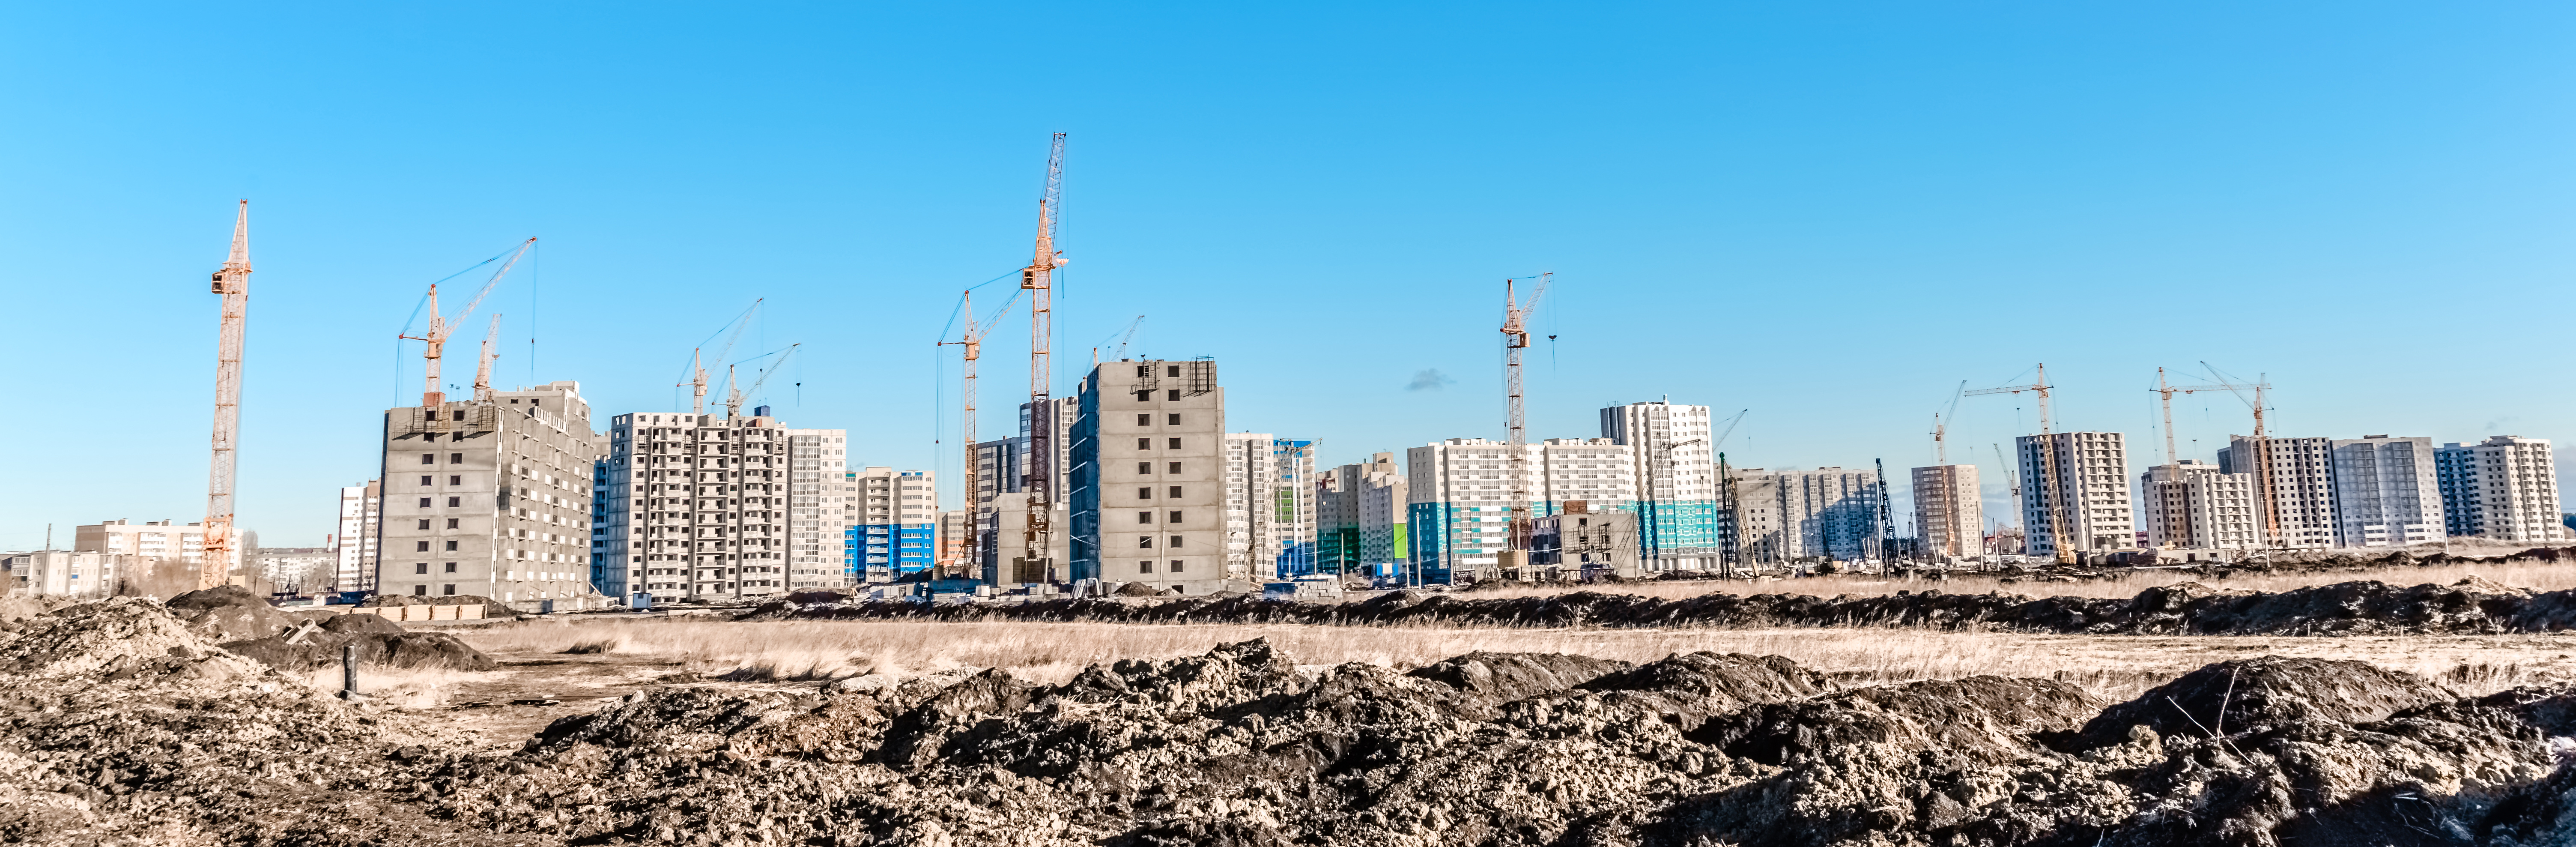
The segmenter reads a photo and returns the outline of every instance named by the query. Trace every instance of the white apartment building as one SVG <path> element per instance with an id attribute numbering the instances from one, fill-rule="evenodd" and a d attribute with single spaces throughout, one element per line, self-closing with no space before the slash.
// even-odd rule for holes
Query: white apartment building
<path id="1" fill-rule="evenodd" d="M 2337 546 L 2337 511 L 2330 439 L 2318 437 L 2263 438 L 2260 451 L 2255 438 L 2231 435 L 2230 446 L 2218 452 L 2221 472 L 2252 474 L 2258 503 L 2257 532 L 2266 547 L 2297 549 L 2319 549 Z"/>
<path id="2" fill-rule="evenodd" d="M 381 480 L 369 480 L 365 485 L 340 487 L 338 531 L 334 539 L 335 563 L 331 591 L 374 591 L 373 580 L 378 559 L 379 526 L 382 514 Z"/>
<path id="3" fill-rule="evenodd" d="M 1983 552 L 1983 517 L 1977 465 L 1966 464 L 1919 467 L 1911 470 L 1915 522 L 1923 552 L 1939 561 L 1980 556 Z"/>
<path id="4" fill-rule="evenodd" d="M 1324 471 L 1315 482 L 1317 523 L 1317 571 L 1323 573 L 1383 573 L 1402 556 L 1402 547 L 1394 537 L 1405 513 L 1405 479 L 1391 452 L 1374 453 L 1369 462 L 1346 464 Z"/>
<path id="5" fill-rule="evenodd" d="M 40 551 L 0 555 L 0 580 L 5 580 L 8 592 L 58 597 L 89 598 L 106 597 L 113 593 L 123 565 L 134 563 L 131 556 L 93 552 Z"/>
<path id="6" fill-rule="evenodd" d="M 1748 468 L 1733 471 L 1736 488 L 1735 508 L 1741 517 L 1741 560 L 1753 565 L 1789 563 L 1804 559 L 1857 560 L 1874 554 L 1873 541 L 1881 536 L 1878 515 L 1883 486 L 1875 472 L 1832 467 L 1801 471 Z"/>
<path id="7" fill-rule="evenodd" d="M 1450 579 L 1453 572 L 1466 575 L 1485 574 L 1500 566 L 1500 552 L 1506 549 L 1514 485 L 1508 443 L 1480 438 L 1462 438 L 1407 449 L 1406 457 L 1408 506 L 1407 527 L 1417 565 L 1433 583 Z M 1559 513 L 1568 501 L 1585 501 L 1592 512 L 1633 510 L 1641 506 L 1634 448 L 1606 438 L 1550 439 L 1525 446 L 1522 488 L 1529 496 L 1523 518 Z"/>
<path id="8" fill-rule="evenodd" d="M 1633 509 L 1648 518 L 1640 524 L 1644 545 L 1667 558 L 1713 559 L 1721 537 L 1721 519 L 1710 407 L 1657 401 L 1611 406 L 1600 410 L 1602 437 L 1629 449 L 1629 464 L 1638 477 L 1634 485 L 1643 504 Z M 1627 503 L 1594 501 L 1593 511 L 1633 508 Z M 1662 567 L 1650 562 L 1649 569 L 1669 569 L 1669 561 Z"/>
<path id="9" fill-rule="evenodd" d="M 1280 474 L 1274 436 L 1268 433 L 1220 433 L 1220 459 L 1223 482 L 1222 514 L 1225 544 L 1223 549 L 1227 572 L 1265 579 L 1275 575 L 1275 551 L 1280 547 L 1276 534 L 1275 483 Z"/>
<path id="10" fill-rule="evenodd" d="M 170 519 L 133 524 L 123 518 L 92 525 L 76 526 L 74 551 L 180 562 L 191 570 L 202 564 L 203 525 L 197 521 L 176 527 Z"/>
<path id="11" fill-rule="evenodd" d="M 2052 511 L 2062 512 L 2067 522 L 2062 538 L 2070 550 L 2101 550 L 2134 548 L 2136 540 L 2123 434 L 2112 432 L 2056 432 L 2045 445 L 2040 435 L 2017 438 L 2018 463 L 2022 471 L 2027 548 L 2032 555 L 2055 556 L 2062 535 L 2052 523 Z M 2054 462 L 2057 478 L 2049 479 L 2050 462 Z"/>
<path id="12" fill-rule="evenodd" d="M 792 439 L 785 427 L 760 407 L 753 416 L 729 418 L 718 414 L 630 413 L 613 417 L 606 444 L 602 490 L 608 501 L 601 510 L 600 590 L 622 596 L 646 592 L 657 603 L 683 600 L 722 601 L 777 596 L 791 590 L 789 513 L 794 510 Z M 813 497 L 844 496 L 819 479 Z"/>
<path id="13" fill-rule="evenodd" d="M 1254 571 L 1229 560 L 1229 478 L 1237 469 L 1226 466 L 1233 442 L 1224 431 L 1224 394 L 1212 359 L 1123 361 L 1100 364 L 1083 379 L 1078 394 L 1080 414 L 1069 437 L 1068 472 L 1071 578 L 1141 583 L 1191 594 L 1244 589 Z M 1248 473 L 1241 480 L 1248 493 L 1262 478 Z"/>
<path id="14" fill-rule="evenodd" d="M 789 453 L 787 548 L 788 587 L 798 590 L 849 587 L 854 577 L 848 559 L 849 534 L 857 522 L 856 487 L 846 479 L 848 459 L 847 430 L 786 428 Z"/>
<path id="15" fill-rule="evenodd" d="M 2508 435 L 2491 437 L 2475 445 L 2448 443 L 2436 451 L 2437 478 L 2443 497 L 2445 521 L 2449 535 L 2515 542 L 2536 542 L 2566 539 L 2550 441 Z"/>
<path id="16" fill-rule="evenodd" d="M 2180 549 L 2243 550 L 2260 548 L 2253 475 L 2241 473 L 2227 473 L 2214 466 L 2191 459 L 2152 467 L 2139 477 L 2146 537 L 2149 547 Z"/>
<path id="17" fill-rule="evenodd" d="M 533 388 L 493 392 L 491 400 L 442 401 L 430 406 L 394 408 L 385 413 L 382 459 L 383 517 L 378 526 L 377 590 L 386 594 L 484 596 L 505 603 L 596 597 L 592 587 L 593 497 L 598 445 L 577 382 L 560 381 Z"/>
<path id="18" fill-rule="evenodd" d="M 2337 544 L 2349 547 L 2386 547 L 2439 542 L 2446 537 L 2434 444 L 2429 437 L 2393 438 L 2386 435 L 2367 435 L 2359 439 L 2339 439 L 2329 442 L 2330 464 Z"/>
<path id="19" fill-rule="evenodd" d="M 336 570 L 336 552 L 330 547 L 306 548 L 257 548 L 254 552 L 254 569 L 265 577 L 271 591 L 296 595 L 308 595 L 326 591 Z"/>
<path id="20" fill-rule="evenodd" d="M 847 474 L 857 495 L 857 506 L 851 538 L 851 553 L 867 582 L 882 582 L 932 567 L 936 558 L 939 506 L 935 477 L 930 471 L 898 470 L 880 465 Z"/>

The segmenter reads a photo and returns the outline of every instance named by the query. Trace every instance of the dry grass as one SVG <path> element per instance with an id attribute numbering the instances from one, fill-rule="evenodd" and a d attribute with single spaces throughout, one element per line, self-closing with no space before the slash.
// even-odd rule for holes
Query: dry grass
<path id="1" fill-rule="evenodd" d="M 1266 638 L 1303 664 L 1332 665 L 1351 661 L 1407 669 L 1472 651 L 1569 653 L 1640 662 L 1691 651 L 1781 655 L 1854 682 L 1895 682 L 1986 675 L 2059 678 L 2120 699 L 2209 662 L 2268 654 L 2353 659 L 2441 678 L 2468 694 L 2518 685 L 2575 681 L 2576 636 L 2225 637 L 2080 636 L 1898 628 L 1846 629 L 1552 629 L 1258 625 L 1147 625 L 1094 623 L 779 622 L 747 623 L 605 619 L 574 624 L 541 622 L 458 633 L 480 649 L 500 655 L 558 654 L 577 644 L 615 641 L 617 652 L 668 661 L 700 675 L 747 681 L 818 680 L 871 672 L 912 675 L 959 667 L 1003 667 L 1024 678 L 1061 683 L 1091 663 L 1197 655 L 1220 643 Z"/>
<path id="2" fill-rule="evenodd" d="M 1998 592 L 2036 596 L 2074 596 L 2100 598 L 2127 598 L 2151 587 L 2194 581 L 2220 589 L 2274 592 L 2349 581 L 2376 580 L 2405 586 L 2430 582 L 2448 584 L 2473 576 L 2539 591 L 2576 589 L 2576 564 L 2515 562 L 2511 563 L 2387 568 L 2363 568 L 2305 573 L 2261 574 L 2249 572 L 2218 579 L 2190 570 L 2139 570 L 2104 579 L 2073 582 L 2052 582 L 2024 579 L 2010 585 L 1989 574 L 1956 574 L 1946 580 L 1858 575 L 1843 575 L 1797 579 L 1661 581 L 1577 586 L 1515 586 L 1473 592 L 1462 596 L 1478 599 L 1553 595 L 1585 590 L 1680 599 L 1711 593 L 1790 593 L 1820 596 L 1889 594 L 1930 589 L 1963 594 Z"/>

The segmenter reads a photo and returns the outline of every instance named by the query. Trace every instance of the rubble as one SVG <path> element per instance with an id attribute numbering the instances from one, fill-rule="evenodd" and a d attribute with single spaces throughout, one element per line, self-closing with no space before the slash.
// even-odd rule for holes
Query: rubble
<path id="1" fill-rule="evenodd" d="M 294 616 L 269 606 L 265 600 L 241 588 L 228 585 L 181 594 L 165 604 L 192 632 L 218 642 L 221 648 L 283 670 L 294 671 L 335 666 L 343 661 L 343 646 L 356 644 L 360 662 L 399 668 L 440 667 L 471 671 L 489 671 L 497 665 L 481 652 L 446 633 L 413 632 L 379 615 L 359 613 Z"/>

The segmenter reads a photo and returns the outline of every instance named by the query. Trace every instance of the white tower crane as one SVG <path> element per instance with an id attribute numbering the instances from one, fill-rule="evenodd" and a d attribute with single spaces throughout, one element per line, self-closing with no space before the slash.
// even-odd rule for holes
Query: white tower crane
<path id="1" fill-rule="evenodd" d="M 212 455 L 207 513 L 203 526 L 199 588 L 225 584 L 236 547 L 233 530 L 235 515 L 234 495 L 242 360 L 247 299 L 247 279 L 252 270 L 247 247 L 247 199 L 237 206 L 237 221 L 228 258 L 221 268 L 212 274 L 211 291 L 222 296 L 215 409 L 212 433 Z"/>

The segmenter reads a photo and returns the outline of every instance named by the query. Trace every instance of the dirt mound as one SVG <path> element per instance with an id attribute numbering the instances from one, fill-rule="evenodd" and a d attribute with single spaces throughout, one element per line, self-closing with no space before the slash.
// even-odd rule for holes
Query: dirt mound
<path id="1" fill-rule="evenodd" d="M 351 787 L 381 776 L 375 719 L 243 657 L 219 649 L 157 601 L 137 597 L 70 605 L 25 620 L 0 638 L 0 700 L 13 729 L 0 744 L 0 842 L 107 844 L 243 843 L 268 838 L 297 843 L 322 843 L 291 835 L 351 828 L 330 820 L 335 787 Z"/>
<path id="2" fill-rule="evenodd" d="M 2354 661 L 2268 656 L 2208 665 L 2102 712 L 2081 732 L 2085 744 L 2093 747 L 2123 742 L 2134 726 L 2144 726 L 2161 736 L 2190 735 L 2213 737 L 2230 733 L 2262 733 L 2297 721 L 2314 720 L 2348 724 L 2376 721 L 2404 709 L 2454 699 L 2458 696 L 2427 679 Z"/>
<path id="3" fill-rule="evenodd" d="M 187 623 L 191 631 L 218 642 L 253 639 L 276 635 L 291 629 L 298 623 L 298 619 L 277 610 L 263 598 L 239 586 L 226 585 L 183 593 L 166 602 L 168 610 Z"/>
<path id="4" fill-rule="evenodd" d="M 482 652 L 447 633 L 408 631 L 398 624 L 374 614 L 354 613 L 331 616 L 309 624 L 302 622 L 282 634 L 264 638 L 223 641 L 221 647 L 275 668 L 292 672 L 336 666 L 343 661 L 343 647 L 355 645 L 360 663 L 400 668 L 446 668 L 469 671 L 489 671 L 498 665 Z"/>

